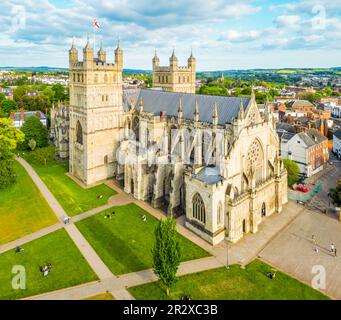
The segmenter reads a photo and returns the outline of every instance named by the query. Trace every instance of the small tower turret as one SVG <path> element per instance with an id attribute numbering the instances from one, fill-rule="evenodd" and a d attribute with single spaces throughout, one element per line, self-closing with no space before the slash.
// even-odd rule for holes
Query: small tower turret
<path id="1" fill-rule="evenodd" d="M 123 51 L 120 46 L 120 40 L 118 40 L 117 47 L 115 51 L 115 63 L 119 68 L 123 69 Z"/>
<path id="2" fill-rule="evenodd" d="M 179 98 L 178 111 L 178 122 L 181 123 L 183 119 L 183 110 L 181 97 Z"/>
<path id="3" fill-rule="evenodd" d="M 191 54 L 189 58 L 188 59 L 188 67 L 194 69 L 195 71 L 196 65 L 196 60 L 194 56 L 193 57 L 193 52 L 191 49 Z"/>
<path id="4" fill-rule="evenodd" d="M 106 52 L 103 48 L 103 46 L 101 42 L 101 46 L 98 52 L 98 60 L 103 63 L 107 62 L 106 61 Z"/>
<path id="5" fill-rule="evenodd" d="M 242 120 L 244 119 L 244 110 L 243 101 L 241 97 L 240 102 L 240 104 L 238 116 L 239 119 Z"/>
<path id="6" fill-rule="evenodd" d="M 72 66 L 78 62 L 78 51 L 75 46 L 73 40 L 72 45 L 69 51 L 69 65 Z"/>
<path id="7" fill-rule="evenodd" d="M 176 68 L 178 65 L 178 60 L 175 54 L 175 50 L 174 48 L 171 56 L 170 59 L 170 67 L 172 68 Z"/>
<path id="8" fill-rule="evenodd" d="M 157 55 L 157 51 L 155 48 L 155 54 L 152 60 L 153 65 L 153 69 L 154 71 L 157 66 L 158 68 L 160 64 L 160 60 L 158 56 Z"/>
<path id="9" fill-rule="evenodd" d="M 212 123 L 214 128 L 216 128 L 218 124 L 218 106 L 216 100 L 214 104 L 214 109 L 212 117 Z"/>
<path id="10" fill-rule="evenodd" d="M 199 122 L 200 118 L 199 110 L 198 106 L 198 102 L 196 98 L 195 103 L 195 107 L 193 115 L 193 119 L 196 124 Z"/>
<path id="11" fill-rule="evenodd" d="M 94 54 L 93 49 L 91 46 L 89 36 L 88 34 L 86 46 L 84 47 L 83 52 L 83 61 L 86 67 L 93 63 Z"/>

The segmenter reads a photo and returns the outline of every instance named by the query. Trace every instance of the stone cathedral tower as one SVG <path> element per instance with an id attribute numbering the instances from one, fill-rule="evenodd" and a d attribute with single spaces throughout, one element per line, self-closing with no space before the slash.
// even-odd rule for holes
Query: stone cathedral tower
<path id="1" fill-rule="evenodd" d="M 165 91 L 187 93 L 195 93 L 196 85 L 196 60 L 192 53 L 188 59 L 187 66 L 178 66 L 178 60 L 175 54 L 174 49 L 172 55 L 169 60 L 169 66 L 160 66 L 160 61 L 158 57 L 156 51 L 154 57 L 152 61 L 153 65 L 153 88 L 160 88 Z"/>
<path id="2" fill-rule="evenodd" d="M 69 51 L 70 111 L 70 134 L 69 141 L 70 173 L 85 184 L 90 185 L 115 175 L 116 171 L 116 150 L 119 144 L 119 130 L 122 126 L 123 116 L 122 91 L 123 52 L 118 43 L 115 53 L 115 63 L 106 63 L 106 51 L 101 47 L 96 57 L 88 39 L 87 43 L 83 50 L 83 61 L 79 61 L 78 56 L 78 52 L 73 44 Z"/>

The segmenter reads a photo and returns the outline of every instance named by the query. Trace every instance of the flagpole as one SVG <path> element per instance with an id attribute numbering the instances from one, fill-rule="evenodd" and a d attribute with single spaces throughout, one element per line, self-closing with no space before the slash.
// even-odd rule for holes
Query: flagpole
<path id="1" fill-rule="evenodd" d="M 96 48 L 95 37 L 95 26 L 93 26 L 93 31 L 94 45 L 94 52 L 96 52 Z"/>

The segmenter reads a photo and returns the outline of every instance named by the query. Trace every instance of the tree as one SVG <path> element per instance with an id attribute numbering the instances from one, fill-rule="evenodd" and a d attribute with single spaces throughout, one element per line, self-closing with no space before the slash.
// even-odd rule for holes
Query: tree
<path id="1" fill-rule="evenodd" d="M 0 189 L 7 187 L 15 182 L 16 176 L 14 170 L 14 150 L 18 147 L 16 146 L 24 141 L 24 134 L 19 130 L 14 127 L 9 119 L 0 118 Z"/>
<path id="2" fill-rule="evenodd" d="M 52 86 L 53 93 L 54 91 L 54 101 L 64 101 L 66 99 L 66 95 L 64 86 L 62 84 L 58 83 L 57 83 Z"/>
<path id="3" fill-rule="evenodd" d="M 54 101 L 55 97 L 55 92 L 49 87 L 48 87 L 44 89 L 41 93 L 42 96 L 46 97 L 49 101 L 51 104 Z"/>
<path id="4" fill-rule="evenodd" d="M 0 102 L 1 109 L 8 115 L 10 114 L 10 112 L 17 110 L 17 105 L 15 101 L 11 100 L 5 100 Z"/>
<path id="5" fill-rule="evenodd" d="M 335 205 L 340 206 L 341 206 L 341 176 L 340 176 L 337 181 L 336 187 L 331 189 L 330 190 L 330 195 Z"/>
<path id="6" fill-rule="evenodd" d="M 19 86 L 15 89 L 14 89 L 13 93 L 13 97 L 16 102 L 17 102 L 21 101 L 22 97 L 27 93 L 28 90 L 29 92 L 29 86 L 25 85 L 21 85 L 23 86 Z"/>
<path id="7" fill-rule="evenodd" d="M 300 174 L 300 170 L 297 164 L 292 160 L 288 159 L 284 159 L 283 162 L 286 169 L 288 173 L 288 186 L 291 187 L 299 180 Z"/>
<path id="8" fill-rule="evenodd" d="M 179 239 L 176 230 L 176 222 L 174 218 L 170 217 L 163 220 L 160 220 L 155 230 L 155 242 L 154 246 L 152 250 L 153 260 L 153 269 L 154 273 L 158 276 L 161 281 L 166 288 L 167 296 L 169 296 L 169 291 L 171 287 L 175 284 L 176 280 L 176 275 L 178 268 L 180 264 L 182 252 L 180 245 Z"/>
<path id="9" fill-rule="evenodd" d="M 48 132 L 47 128 L 41 123 L 39 118 L 35 116 L 31 116 L 26 120 L 21 129 L 22 131 L 25 135 L 25 139 L 21 147 L 22 149 L 27 150 L 29 149 L 29 141 L 33 139 L 36 143 L 36 146 L 39 148 L 47 146 L 47 142 Z"/>
<path id="10" fill-rule="evenodd" d="M 33 151 L 36 147 L 37 144 L 35 140 L 34 139 L 30 139 L 32 140 L 29 140 L 28 144 L 29 148 Z"/>
<path id="11" fill-rule="evenodd" d="M 32 152 L 26 153 L 25 158 L 31 163 L 38 165 L 42 165 L 46 166 L 48 164 L 53 162 L 55 158 L 55 154 L 56 154 L 54 146 L 50 146 L 36 149 Z"/>
<path id="12" fill-rule="evenodd" d="M 43 95 L 35 96 L 30 96 L 24 95 L 18 104 L 18 107 L 29 111 L 40 111 L 44 113 L 46 113 L 50 108 L 51 104 L 48 97 Z"/>

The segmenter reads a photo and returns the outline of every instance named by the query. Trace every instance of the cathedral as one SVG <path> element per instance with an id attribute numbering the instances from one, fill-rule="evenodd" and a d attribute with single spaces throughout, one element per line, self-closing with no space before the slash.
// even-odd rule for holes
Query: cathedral
<path id="1" fill-rule="evenodd" d="M 69 79 L 70 99 L 69 106 L 60 105 L 53 108 L 51 114 L 51 137 L 55 144 L 60 158 L 69 158 L 69 173 L 87 186 L 95 185 L 107 179 L 115 179 L 121 184 L 125 192 L 158 208 L 175 217 L 185 215 L 185 226 L 213 245 L 227 239 L 235 243 L 247 233 L 256 233 L 261 222 L 272 214 L 281 212 L 283 204 L 287 203 L 287 174 L 279 154 L 279 141 L 275 130 L 277 122 L 268 106 L 262 114 L 258 108 L 254 93 L 248 98 L 199 95 L 195 93 L 196 71 L 196 60 L 191 52 L 187 66 L 179 66 L 174 50 L 169 61 L 169 66 L 161 66 L 156 51 L 153 60 L 153 89 L 123 89 L 122 83 L 123 69 L 123 52 L 118 42 L 114 57 L 114 63 L 107 62 L 106 52 L 101 46 L 96 57 L 89 40 L 83 50 L 83 61 L 79 59 L 78 51 L 73 44 L 69 52 Z"/>

